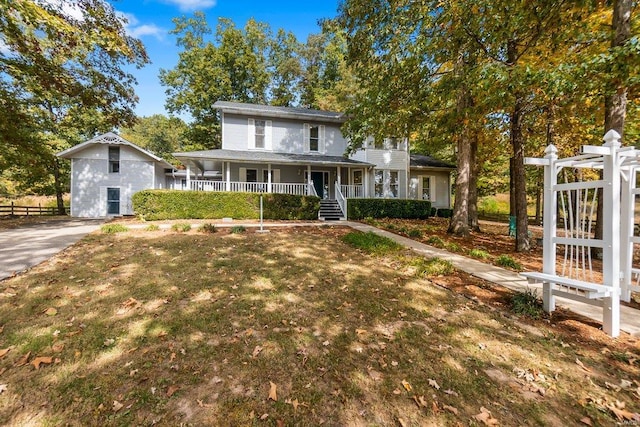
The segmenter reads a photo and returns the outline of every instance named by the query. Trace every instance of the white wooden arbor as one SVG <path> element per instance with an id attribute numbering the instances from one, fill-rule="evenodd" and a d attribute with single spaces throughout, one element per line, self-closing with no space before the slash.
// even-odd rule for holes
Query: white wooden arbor
<path id="1" fill-rule="evenodd" d="M 635 198 L 640 192 L 636 187 L 636 174 L 640 164 L 640 151 L 632 147 L 621 147 L 620 136 L 616 131 L 611 130 L 606 133 L 603 146 L 582 145 L 581 155 L 558 160 L 556 147 L 552 145 L 547 146 L 545 158 L 526 158 L 526 164 L 544 166 L 544 200 L 543 271 L 522 273 L 532 283 L 543 283 L 543 306 L 546 313 L 555 310 L 555 296 L 563 297 L 603 307 L 603 330 L 614 338 L 620 333 L 620 300 L 629 301 L 632 291 L 640 291 L 640 269 L 633 267 L 633 245 L 640 242 L 640 237 L 634 237 Z M 566 183 L 558 183 L 558 176 L 563 168 L 580 168 L 602 170 L 602 179 L 598 180 Z M 594 239 L 596 209 L 598 189 L 602 189 L 603 213 L 603 239 Z M 592 257 L 592 248 L 600 248 L 602 252 L 602 270 L 596 271 Z"/>

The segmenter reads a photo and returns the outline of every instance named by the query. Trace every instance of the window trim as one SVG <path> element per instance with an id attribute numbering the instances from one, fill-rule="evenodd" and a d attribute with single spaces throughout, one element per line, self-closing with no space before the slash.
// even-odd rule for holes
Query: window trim
<path id="1" fill-rule="evenodd" d="M 120 174 L 120 146 L 108 146 L 108 172 L 111 174 Z M 116 154 L 112 156 L 112 153 Z"/>

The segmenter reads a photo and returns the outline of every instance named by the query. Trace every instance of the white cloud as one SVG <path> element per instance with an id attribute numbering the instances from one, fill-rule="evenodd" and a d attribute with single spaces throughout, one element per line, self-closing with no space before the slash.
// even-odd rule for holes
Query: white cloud
<path id="1" fill-rule="evenodd" d="M 84 16 L 85 11 L 80 7 L 78 3 L 61 0 L 38 0 L 35 2 L 46 7 L 48 5 L 54 8 L 58 11 L 63 15 L 76 20 L 77 21 L 84 21 L 85 17 Z"/>
<path id="2" fill-rule="evenodd" d="M 140 24 L 140 21 L 133 14 L 122 12 L 118 12 L 126 21 L 125 30 L 130 37 L 139 38 L 145 36 L 151 36 L 155 37 L 159 40 L 162 39 L 166 31 L 160 27 L 154 24 Z"/>
<path id="3" fill-rule="evenodd" d="M 216 6 L 216 0 L 164 0 L 165 4 L 166 3 L 172 4 L 178 7 L 180 11 L 187 12 L 196 10 L 201 9 L 207 9 Z"/>

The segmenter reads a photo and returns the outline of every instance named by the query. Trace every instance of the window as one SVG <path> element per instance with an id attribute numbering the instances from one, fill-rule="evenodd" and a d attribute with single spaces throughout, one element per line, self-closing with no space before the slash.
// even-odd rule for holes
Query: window
<path id="1" fill-rule="evenodd" d="M 258 182 L 257 179 L 257 170 L 255 169 L 247 169 L 246 172 L 246 182 Z"/>
<path id="2" fill-rule="evenodd" d="M 265 134 L 266 124 L 266 120 L 255 120 L 255 148 L 265 148 L 265 140 L 266 132 Z"/>
<path id="3" fill-rule="evenodd" d="M 120 147 L 108 147 L 109 173 L 119 173 L 120 169 Z"/>
<path id="4" fill-rule="evenodd" d="M 271 182 L 274 183 L 279 183 L 280 181 L 280 170 L 278 169 L 271 169 Z M 263 169 L 263 181 L 261 182 L 267 183 L 269 182 L 268 177 L 268 169 Z"/>
<path id="5" fill-rule="evenodd" d="M 431 201 L 432 199 L 431 177 L 427 176 L 421 176 L 421 199 Z"/>
<path id="6" fill-rule="evenodd" d="M 107 188 L 107 215 L 120 215 L 120 188 Z"/>
<path id="7" fill-rule="evenodd" d="M 363 182 L 363 171 L 361 170 L 354 170 L 353 173 L 353 184 L 356 185 L 361 185 Z"/>
<path id="8" fill-rule="evenodd" d="M 395 150 L 400 149 L 400 145 L 401 139 L 397 137 L 388 137 L 390 138 L 378 139 L 374 139 L 373 144 L 373 148 L 378 149 L 393 149 Z"/>
<path id="9" fill-rule="evenodd" d="M 309 151 L 319 152 L 319 126 L 310 126 L 309 129 Z"/>
<path id="10" fill-rule="evenodd" d="M 386 198 L 397 198 L 399 195 L 399 171 L 381 170 L 376 170 L 374 174 L 374 189 L 375 197 Z"/>

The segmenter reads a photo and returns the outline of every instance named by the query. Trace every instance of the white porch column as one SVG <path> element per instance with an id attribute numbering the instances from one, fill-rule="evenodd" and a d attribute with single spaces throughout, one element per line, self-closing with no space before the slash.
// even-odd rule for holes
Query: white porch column
<path id="1" fill-rule="evenodd" d="M 267 187 L 267 191 L 268 193 L 272 193 L 272 175 L 271 164 L 268 164 L 268 176 Z"/>
<path id="2" fill-rule="evenodd" d="M 341 168 L 339 165 L 337 168 L 337 181 L 338 185 L 341 185 Z"/>
<path id="3" fill-rule="evenodd" d="M 191 190 L 191 169 L 189 164 L 187 162 L 186 167 L 186 184 L 187 190 Z"/>
<path id="4" fill-rule="evenodd" d="M 225 189 L 226 191 L 230 191 L 230 162 L 226 162 L 226 180 Z"/>
<path id="5" fill-rule="evenodd" d="M 311 167 L 310 163 L 307 167 L 307 184 L 310 185 L 314 185 L 312 184 L 311 171 Z"/>

